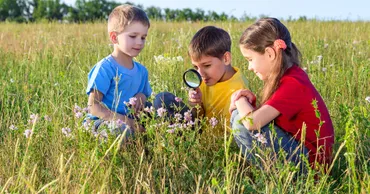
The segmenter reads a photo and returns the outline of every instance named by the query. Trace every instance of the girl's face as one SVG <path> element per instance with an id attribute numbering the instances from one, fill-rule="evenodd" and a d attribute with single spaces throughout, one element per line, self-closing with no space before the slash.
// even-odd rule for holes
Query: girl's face
<path id="1" fill-rule="evenodd" d="M 257 52 L 250 49 L 245 48 L 243 45 L 240 45 L 240 49 L 242 54 L 244 57 L 249 63 L 248 68 L 249 70 L 254 72 L 261 80 L 266 81 L 271 72 L 271 69 L 273 65 L 272 63 L 271 56 L 268 51 L 263 54 L 261 54 Z"/>

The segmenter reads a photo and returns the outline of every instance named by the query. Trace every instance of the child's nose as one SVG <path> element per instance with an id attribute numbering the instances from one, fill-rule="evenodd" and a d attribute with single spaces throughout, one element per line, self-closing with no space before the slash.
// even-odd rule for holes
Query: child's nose
<path id="1" fill-rule="evenodd" d="M 145 40 L 142 40 L 141 38 L 136 40 L 136 44 L 140 45 L 144 44 Z"/>

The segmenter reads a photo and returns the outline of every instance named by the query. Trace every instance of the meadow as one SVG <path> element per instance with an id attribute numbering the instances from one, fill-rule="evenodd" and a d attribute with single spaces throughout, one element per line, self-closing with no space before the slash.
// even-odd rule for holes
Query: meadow
<path id="1" fill-rule="evenodd" d="M 334 162 L 328 173 L 318 171 L 320 179 L 314 177 L 315 171 L 311 170 L 304 176 L 296 176 L 297 169 L 283 161 L 273 162 L 266 161 L 267 170 L 246 163 L 229 132 L 220 138 L 209 135 L 204 137 L 188 127 L 175 128 L 182 136 L 169 130 L 168 123 L 161 118 L 145 118 L 147 133 L 139 135 L 127 144 L 120 145 L 120 139 L 105 133 L 93 134 L 82 122 L 87 100 L 85 90 L 87 83 L 87 75 L 92 66 L 112 51 L 104 23 L 76 24 L 43 23 L 29 24 L 0 23 L 0 122 L 0 193 L 203 193 L 370 193 L 370 22 L 333 22 L 307 21 L 303 22 L 284 22 L 291 32 L 293 41 L 303 54 L 302 65 L 325 101 L 331 115 L 335 130 Z M 250 23 L 233 22 L 199 23 L 176 23 L 152 22 L 145 48 L 136 59 L 147 67 L 153 92 L 170 91 L 187 102 L 187 90 L 182 81 L 182 72 L 192 67 L 187 52 L 187 46 L 196 30 L 206 25 L 216 25 L 228 31 L 232 38 L 233 65 L 240 68 L 249 80 L 250 88 L 257 93 L 261 91 L 262 83 L 247 67 L 247 63 L 240 54 L 238 43 L 240 35 Z M 199 129 L 212 130 L 208 120 L 202 120 Z"/>

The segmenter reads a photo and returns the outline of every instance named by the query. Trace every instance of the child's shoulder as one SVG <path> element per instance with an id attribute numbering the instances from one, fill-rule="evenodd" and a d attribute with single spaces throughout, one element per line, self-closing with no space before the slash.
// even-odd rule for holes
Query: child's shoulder
<path id="1" fill-rule="evenodd" d="M 144 72 L 148 72 L 147 68 L 142 64 L 140 62 L 134 61 L 134 62 L 137 67 L 139 71 Z"/>
<path id="2" fill-rule="evenodd" d="M 95 64 L 95 66 L 101 66 L 106 68 L 111 67 L 112 67 L 113 61 L 112 59 L 114 58 L 110 55 L 109 55 L 105 57 Z"/>
<path id="3" fill-rule="evenodd" d="M 100 69 L 98 70 L 102 69 L 107 70 L 112 69 L 114 64 L 113 63 L 111 59 L 113 58 L 110 55 L 106 57 L 97 62 L 92 68 L 92 70 L 96 69 Z"/>
<path id="4" fill-rule="evenodd" d="M 104 58 L 97 62 L 91 69 L 89 73 L 90 74 L 101 72 L 104 72 L 110 74 L 113 72 L 114 72 L 114 68 L 112 66 L 112 61 L 110 60 L 110 56 L 108 56 Z"/>

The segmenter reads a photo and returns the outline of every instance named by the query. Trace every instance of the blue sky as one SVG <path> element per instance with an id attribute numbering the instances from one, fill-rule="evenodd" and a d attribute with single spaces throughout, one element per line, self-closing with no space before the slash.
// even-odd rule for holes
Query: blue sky
<path id="1" fill-rule="evenodd" d="M 308 18 L 314 18 L 324 20 L 328 20 L 332 19 L 339 20 L 363 20 L 370 21 L 370 0 L 290 0 L 130 0 L 136 4 L 141 4 L 145 8 L 153 5 L 157 7 L 164 8 L 178 9 L 189 8 L 195 10 L 195 8 L 200 8 L 206 11 L 211 10 L 215 11 L 219 13 L 224 12 L 229 15 L 233 15 L 239 19 L 244 13 L 250 16 L 260 16 L 261 14 L 274 17 L 287 19 L 290 15 L 293 18 L 297 18 L 300 16 L 305 16 Z M 70 5 L 74 5 L 75 0 L 60 0 Z M 117 2 L 128 2 L 125 0 L 114 0 Z"/>

